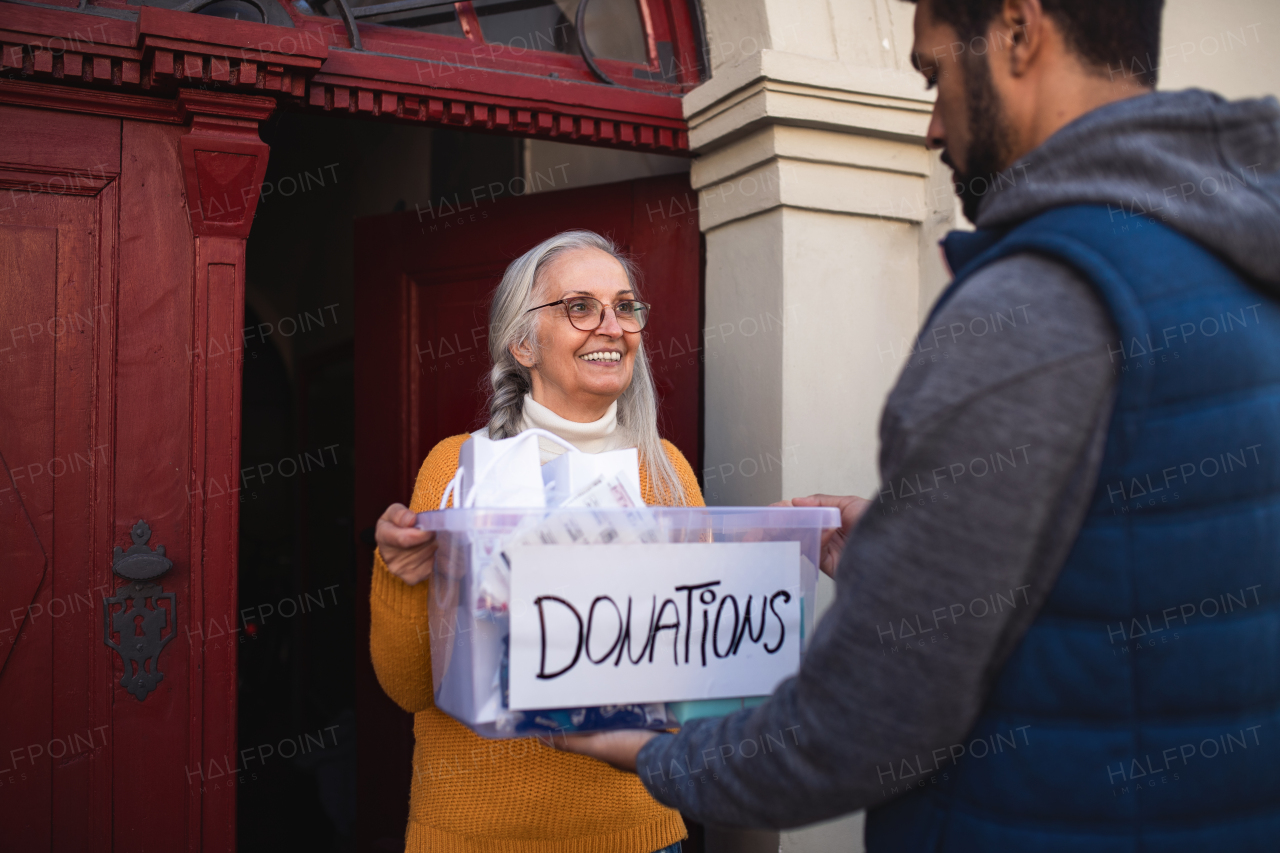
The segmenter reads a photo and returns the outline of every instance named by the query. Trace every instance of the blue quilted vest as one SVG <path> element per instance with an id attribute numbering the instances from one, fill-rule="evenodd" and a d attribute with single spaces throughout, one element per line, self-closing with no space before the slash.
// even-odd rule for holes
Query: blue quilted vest
<path id="1" fill-rule="evenodd" d="M 1091 282 L 1109 311 L 1119 335 L 1111 348 L 1118 390 L 1098 480 L 1085 523 L 1044 606 L 1004 666 L 956 763 L 906 781 L 912 790 L 867 814 L 867 848 L 874 853 L 988 851 L 1206 853 L 1280 850 L 1280 304 L 1201 245 L 1152 219 L 1109 213 L 1106 207 L 1078 206 L 1051 210 L 1007 231 L 949 235 L 945 248 L 957 276 L 939 306 L 976 271 L 1002 257 L 1030 252 L 1065 262 Z"/>

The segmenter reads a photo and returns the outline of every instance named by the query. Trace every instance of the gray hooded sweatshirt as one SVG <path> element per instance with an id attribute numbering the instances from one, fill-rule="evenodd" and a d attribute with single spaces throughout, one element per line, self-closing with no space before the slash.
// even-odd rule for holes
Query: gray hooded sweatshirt
<path id="1" fill-rule="evenodd" d="M 1087 281 L 1057 261 L 1029 254 L 1008 257 L 977 272 L 922 331 L 881 416 L 880 492 L 847 543 L 837 573 L 837 599 L 818 626 L 798 675 L 783 682 L 764 705 L 725 717 L 692 721 L 679 734 L 657 736 L 639 752 L 637 774 L 655 798 L 706 824 L 764 828 L 801 826 L 877 804 L 949 772 L 945 760 L 907 783 L 896 775 L 904 757 L 942 755 L 965 740 L 997 675 L 1049 593 L 1084 520 L 1104 448 L 1121 351 L 1107 312 Z M 1005 229 L 1051 208 L 1080 203 L 1108 205 L 1118 229 L 1137 216 L 1151 215 L 1216 252 L 1274 298 L 1280 295 L 1280 105 L 1273 99 L 1228 102 L 1203 90 L 1150 94 L 1105 106 L 1071 123 L 1010 169 L 981 204 L 978 227 Z"/>

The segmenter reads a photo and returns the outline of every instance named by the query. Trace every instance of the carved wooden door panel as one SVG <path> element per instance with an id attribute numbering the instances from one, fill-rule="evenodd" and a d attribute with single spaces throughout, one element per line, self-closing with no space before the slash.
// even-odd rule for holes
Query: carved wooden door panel
<path id="1" fill-rule="evenodd" d="M 93 646 L 105 580 L 92 559 L 96 520 L 91 493 L 109 463 L 110 438 L 95 417 L 96 351 L 110 343 L 114 306 L 101 291 L 110 281 L 98 273 L 111 256 L 101 257 L 99 238 L 106 219 L 114 232 L 115 178 L 119 171 L 119 121 L 65 116 L 53 124 L 58 131 L 75 133 L 92 153 L 91 160 L 44 161 L 45 167 L 83 166 L 83 195 L 42 192 L 49 181 L 67 182 L 71 174 L 29 173 L 26 192 L 12 186 L 0 195 L 0 384 L 0 492 L 6 547 L 0 625 L 4 666 L 0 678 L 0 825 L 18 832 L 13 842 L 27 849 L 51 849 L 65 844 L 100 849 L 105 833 L 90 816 L 101 816 L 101 799 L 94 794 L 109 787 L 110 696 L 92 670 L 104 658 Z M 16 159 L 36 160 L 33 151 L 18 151 L 6 132 L 3 159 L 13 175 Z M 10 128 L 18 110 L 6 110 L 0 121 Z M 15 545 L 21 558 L 8 560 Z"/>
<path id="2" fill-rule="evenodd" d="M 101 374 L 102 356 L 113 352 L 117 310 L 112 277 L 119 189 L 120 120 L 0 107 L 0 156 L 5 187 L 0 193 L 0 452 L 0 498 L 5 544 L 20 546 L 20 561 L 5 560 L 0 636 L 4 643 L 0 690 L 0 820 L 9 842 L 22 849 L 110 849 L 112 766 L 110 660 L 101 641 L 101 597 L 111 594 L 108 537 L 103 537 L 114 449 L 111 432 L 109 370 Z"/>
<path id="3" fill-rule="evenodd" d="M 508 263 L 542 240 L 568 229 L 586 228 L 610 237 L 636 258 L 642 274 L 641 293 L 655 308 L 644 338 L 660 400 L 659 431 L 679 447 L 697 471 L 700 459 L 701 363 L 701 261 L 696 199 L 685 174 L 511 198 L 446 214 L 439 207 L 359 220 L 356 232 L 356 415 L 358 528 L 371 527 L 388 503 L 408 500 L 419 465 L 434 444 L 447 436 L 475 429 L 487 421 L 483 381 L 488 368 L 488 308 L 490 297 Z M 380 691 L 366 653 L 358 656 L 357 689 L 361 739 L 359 801 L 362 836 L 366 842 L 404 834 L 413 735 L 404 714 Z M 363 595 L 367 595 L 372 552 L 368 548 L 361 563 Z M 362 609 L 357 641 L 368 646 L 368 610 Z"/>
<path id="4" fill-rule="evenodd" d="M 266 161 L 254 124 L 214 137 L 187 126 L 195 107 L 158 99 L 62 91 L 12 83 L 0 88 L 0 608 L 0 848 L 29 851 L 233 850 L 235 841 L 235 644 L 210 642 L 202 626 L 235 618 L 235 503 L 206 499 L 203 482 L 235 475 L 238 459 L 239 351 L 211 357 L 210 340 L 235 340 L 243 311 L 243 236 L 191 224 L 187 193 L 202 175 L 191 155 L 210 149 Z M 259 169 L 243 180 L 253 201 Z M 11 105 L 47 100 L 59 110 Z"/>

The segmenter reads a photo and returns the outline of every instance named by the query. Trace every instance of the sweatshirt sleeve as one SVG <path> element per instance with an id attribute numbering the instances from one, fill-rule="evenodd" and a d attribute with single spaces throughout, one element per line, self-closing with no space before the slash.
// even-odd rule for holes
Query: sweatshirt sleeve
<path id="1" fill-rule="evenodd" d="M 905 761 L 929 761 L 968 734 L 1001 667 L 1042 605 L 1083 522 L 1103 450 L 1115 385 L 1106 344 L 1113 335 L 1108 317 L 1089 285 L 1067 267 L 1033 256 L 1016 256 L 994 264 L 970 280 L 918 339 L 883 412 L 880 493 L 851 536 L 838 567 L 836 601 L 820 622 L 797 675 L 783 682 L 763 705 L 725 717 L 691 721 L 679 734 L 654 737 L 637 756 L 638 776 L 656 799 L 703 823 L 752 827 L 796 827 L 879 804 L 893 796 L 895 770 Z"/>
<path id="2" fill-rule="evenodd" d="M 379 683 L 390 698 L 406 711 L 415 713 L 433 706 L 433 687 L 428 619 L 430 579 L 411 586 L 389 572 L 379 552 L 375 548 L 371 590 L 370 652 Z M 459 449 L 468 436 L 462 435 L 441 441 L 430 453 L 420 469 L 409 508 L 416 513 L 436 508 L 447 484 L 456 470 Z"/>

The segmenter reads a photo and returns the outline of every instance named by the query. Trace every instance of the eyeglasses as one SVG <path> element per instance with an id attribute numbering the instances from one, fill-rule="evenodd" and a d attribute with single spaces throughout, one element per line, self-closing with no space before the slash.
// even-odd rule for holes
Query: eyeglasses
<path id="1" fill-rule="evenodd" d="M 645 327 L 651 306 L 647 303 L 634 300 L 623 300 L 609 306 L 592 297 L 574 296 L 529 309 L 526 313 L 562 304 L 566 315 L 573 326 L 580 331 L 594 331 L 603 323 L 605 308 L 612 308 L 620 328 L 626 332 L 639 332 Z"/>

